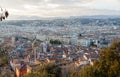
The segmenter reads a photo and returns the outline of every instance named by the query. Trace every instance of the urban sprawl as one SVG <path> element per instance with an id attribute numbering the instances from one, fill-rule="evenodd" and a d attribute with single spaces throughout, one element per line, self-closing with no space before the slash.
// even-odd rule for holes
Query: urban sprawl
<path id="1" fill-rule="evenodd" d="M 62 68 L 62 72 L 63 74 L 70 71 L 72 68 L 81 70 L 85 66 L 89 65 L 93 65 L 94 61 L 99 59 L 100 55 L 100 52 L 101 48 L 105 47 L 109 47 L 114 41 L 120 40 L 120 27 L 118 26 L 105 26 L 107 25 L 101 26 L 72 26 L 68 25 L 60 26 L 31 26 L 26 25 L 26 24 L 22 26 L 10 25 L 2 24 L 4 25 L 0 25 L 0 46 L 6 47 L 10 47 L 8 51 L 9 61 L 9 66 L 3 67 L 0 68 L 5 71 L 2 72 L 3 75 L 7 73 L 10 73 L 12 68 L 17 77 L 18 77 L 21 75 L 23 75 L 33 71 L 36 66 L 41 65 L 48 63 L 54 63 L 58 65 Z"/>

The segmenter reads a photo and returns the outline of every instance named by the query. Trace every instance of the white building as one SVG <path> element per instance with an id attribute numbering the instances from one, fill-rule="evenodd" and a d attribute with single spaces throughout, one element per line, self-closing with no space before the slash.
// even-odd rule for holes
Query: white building
<path id="1" fill-rule="evenodd" d="M 77 44 L 78 40 L 78 38 L 74 36 L 72 38 L 71 36 L 70 43 L 73 44 Z"/>
<path id="2" fill-rule="evenodd" d="M 4 39 L 1 35 L 0 37 L 0 42 L 3 43 L 4 41 Z"/>
<path id="3" fill-rule="evenodd" d="M 16 44 L 15 43 L 15 38 L 14 35 L 11 39 L 12 41 L 12 45 Z"/>
<path id="4" fill-rule="evenodd" d="M 44 41 L 43 44 L 43 52 L 47 52 L 47 41 Z"/>
<path id="5" fill-rule="evenodd" d="M 79 45 L 84 46 L 90 46 L 91 42 L 90 39 L 79 39 L 78 42 Z"/>

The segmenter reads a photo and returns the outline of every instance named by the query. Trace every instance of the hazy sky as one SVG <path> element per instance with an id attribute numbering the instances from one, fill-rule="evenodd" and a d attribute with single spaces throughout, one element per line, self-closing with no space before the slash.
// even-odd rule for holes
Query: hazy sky
<path id="1" fill-rule="evenodd" d="M 120 0 L 0 0 L 0 6 L 7 9 L 9 12 L 11 16 L 25 16 L 23 15 L 32 16 L 49 17 L 53 17 L 68 16 L 74 16 L 91 15 L 120 15 Z"/>

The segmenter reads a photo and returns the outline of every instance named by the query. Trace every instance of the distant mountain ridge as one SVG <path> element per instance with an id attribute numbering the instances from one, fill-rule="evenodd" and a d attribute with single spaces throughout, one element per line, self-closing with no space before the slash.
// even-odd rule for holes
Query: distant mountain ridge
<path id="1" fill-rule="evenodd" d="M 98 19 L 102 19 L 115 18 L 120 18 L 120 15 L 93 15 L 89 16 L 75 16 L 61 17 L 49 17 L 45 18 L 45 17 L 31 16 L 14 16 L 12 17 L 11 15 L 9 19 L 12 20 L 10 19 L 15 20 L 43 20 L 54 19 L 58 19 L 65 18 L 63 19 L 72 18 L 89 18 Z"/>
<path id="2" fill-rule="evenodd" d="M 70 16 L 74 18 L 79 18 L 77 17 L 82 18 L 89 18 L 100 19 L 113 18 L 120 18 L 120 15 L 94 15 L 90 16 Z"/>
<path id="3" fill-rule="evenodd" d="M 30 26 L 63 26 L 67 25 L 74 26 L 105 26 L 103 25 L 110 26 L 120 26 L 120 16 L 102 16 L 104 15 L 100 16 L 99 15 L 97 16 L 77 16 L 65 17 L 61 17 L 47 18 L 42 18 L 36 17 L 38 18 L 34 17 L 27 17 L 27 19 L 20 20 L 20 17 L 19 20 L 12 20 L 6 21 L 2 23 L 0 23 L 0 25 L 4 24 L 5 23 L 6 25 L 10 25 L 23 26 L 27 26 L 25 25 Z"/>

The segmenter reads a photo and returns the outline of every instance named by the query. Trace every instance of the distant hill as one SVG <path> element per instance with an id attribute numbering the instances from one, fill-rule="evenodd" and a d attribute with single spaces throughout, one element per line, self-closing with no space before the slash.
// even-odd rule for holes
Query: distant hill
<path id="1" fill-rule="evenodd" d="M 47 17 L 49 18 L 35 16 L 10 16 L 9 19 L 12 20 L 10 19 L 19 20 L 44 20 L 57 19 L 62 19 L 75 18 L 87 18 L 100 19 L 104 19 L 113 18 L 111 19 L 116 18 L 120 18 L 120 15 L 93 15 L 91 16 L 76 16 L 62 17 Z"/>
<path id="2" fill-rule="evenodd" d="M 63 26 L 67 25 L 74 26 L 89 26 L 87 25 L 92 26 L 105 26 L 103 25 L 112 26 L 120 26 L 120 16 L 114 16 L 106 15 L 108 16 L 104 15 L 106 16 L 102 15 L 99 15 L 95 16 L 78 16 L 62 17 L 47 18 L 43 18 L 34 16 L 28 17 L 30 16 L 26 17 L 28 16 L 22 17 L 18 17 L 18 19 L 16 20 L 10 20 L 0 23 L 0 25 L 4 24 L 4 23 L 8 25 L 24 26 Z"/>
<path id="3" fill-rule="evenodd" d="M 82 18 L 88 18 L 101 19 L 105 19 L 112 18 L 110 19 L 116 18 L 120 18 L 120 15 L 95 15 L 91 16 L 71 16 L 71 18 L 79 18 L 77 17 Z"/>

